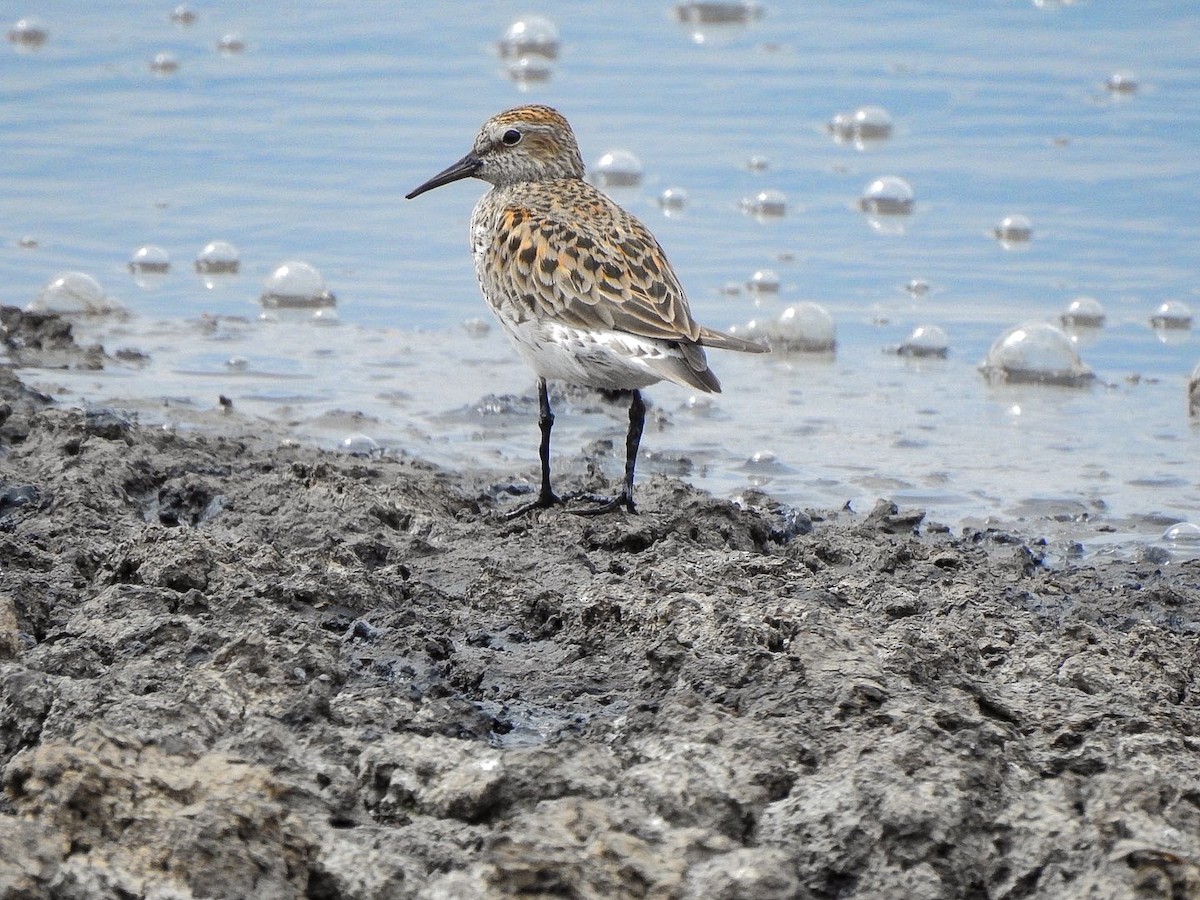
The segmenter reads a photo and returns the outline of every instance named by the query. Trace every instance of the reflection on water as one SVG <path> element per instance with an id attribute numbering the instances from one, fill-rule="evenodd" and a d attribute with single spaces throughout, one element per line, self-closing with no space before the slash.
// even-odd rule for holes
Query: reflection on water
<path id="1" fill-rule="evenodd" d="M 443 164 L 487 115 L 522 101 L 551 102 L 569 115 L 597 177 L 656 232 L 689 292 L 697 319 L 753 335 L 818 323 L 837 353 L 711 354 L 726 393 L 698 399 L 671 385 L 649 390 L 658 413 L 643 442 L 649 459 L 727 496 L 755 482 L 796 505 L 868 507 L 882 493 L 953 524 L 1016 516 L 1076 534 L 1094 551 L 1133 536 L 1152 542 L 1200 508 L 1200 429 L 1189 416 L 1188 381 L 1200 358 L 1188 307 L 1196 303 L 1200 234 L 1189 199 L 1200 191 L 1200 86 L 1193 74 L 1200 22 L 1183 4 L 1017 3 L 986 5 L 675 3 L 544 2 L 535 15 L 506 2 L 465 17 L 451 5 L 423 8 L 421 16 L 380 16 L 370 4 L 191 9 L 188 23 L 142 5 L 61 1 L 9 25 L 0 147 L 7 187 L 0 201 L 0 277 L 5 303 L 64 302 L 88 316 L 81 337 L 125 353 L 102 372 L 45 372 L 31 376 L 71 398 L 141 408 L 146 416 L 288 421 L 302 439 L 413 452 L 447 463 L 533 472 L 536 428 L 528 401 L 484 418 L 473 412 L 489 397 L 529 398 L 533 378 L 483 316 L 466 245 L 469 211 L 484 185 L 464 182 L 418 208 L 401 200 L 403 190 Z M 993 344 L 1014 324 L 1042 322 L 1068 328 L 1058 356 L 1081 355 L 1098 383 L 1084 390 L 988 381 L 977 371 Z M 622 411 L 566 395 L 555 433 L 562 466 L 598 438 L 619 439 Z M 311 302 L 258 302 L 281 260 L 306 261 L 306 283 L 273 292 Z M 1171 552 L 1197 555 L 1196 544 L 1174 538 Z M 120 322 L 94 312 L 125 309 Z"/>

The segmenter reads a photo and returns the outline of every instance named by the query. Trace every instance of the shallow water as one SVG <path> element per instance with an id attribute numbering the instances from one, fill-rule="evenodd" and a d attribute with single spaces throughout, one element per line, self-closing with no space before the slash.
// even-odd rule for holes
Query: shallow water
<path id="1" fill-rule="evenodd" d="M 547 82 L 521 87 L 506 77 L 494 44 L 525 7 L 500 3 L 467 15 L 454 4 L 420 8 L 262 4 L 240 12 L 198 6 L 195 25 L 173 25 L 169 5 L 54 3 L 22 11 L 45 21 L 50 39 L 39 49 L 0 48 L 7 102 L 0 107 L 0 280 L 3 302 L 26 305 L 62 270 L 90 272 L 132 317 L 81 324 L 83 337 L 151 354 L 147 367 L 28 374 L 66 399 L 139 408 L 150 421 L 204 421 L 224 393 L 238 415 L 290 422 L 297 436 L 333 445 L 352 435 L 461 467 L 480 461 L 527 476 L 536 458 L 532 378 L 496 331 L 474 337 L 461 322 L 488 315 L 475 286 L 464 232 L 481 183 L 455 184 L 407 203 L 402 194 L 464 153 L 484 117 L 522 101 L 552 102 L 572 119 L 589 165 L 611 148 L 631 149 L 646 168 L 642 186 L 613 192 L 655 230 L 689 291 L 697 318 L 718 327 L 770 321 L 799 300 L 822 303 L 838 324 L 835 358 L 713 356 L 726 393 L 698 407 L 683 389 L 662 385 L 647 392 L 662 413 L 647 431 L 641 470 L 672 472 L 730 496 L 755 483 L 797 505 L 869 507 L 879 495 L 927 508 L 931 518 L 957 527 L 1018 518 L 1054 536 L 1057 552 L 1142 552 L 1174 521 L 1200 519 L 1200 429 L 1187 418 L 1186 383 L 1200 351 L 1191 329 L 1159 337 L 1148 320 L 1160 303 L 1178 299 L 1197 309 L 1200 102 L 1200 12 L 1176 3 L 1010 3 L 768 4 L 760 22 L 693 40 L 666 3 L 546 3 L 536 7 L 560 27 L 563 49 Z M 989 385 L 977 367 L 1003 329 L 1023 320 L 1053 320 L 1078 295 L 1096 296 L 1107 312 L 1107 327 L 1081 338 L 1079 352 L 1100 377 L 1090 388 Z M 336 318 L 280 313 L 259 319 L 262 283 L 278 264 L 296 258 L 317 266 L 337 299 Z M 584 444 L 623 436 L 624 411 L 565 400 L 556 427 L 557 466 L 567 471 Z M 864 186 L 882 174 L 906 178 L 916 195 L 913 215 L 871 223 L 856 206 Z M 882 105 L 895 121 L 891 138 L 865 149 L 832 140 L 825 127 L 833 115 Z M 191 268 L 198 250 L 218 238 L 240 248 L 241 274 L 207 285 Z M 950 341 L 947 359 L 911 360 L 885 352 L 923 322 L 944 327 Z M 173 268 L 149 288 L 138 287 L 125 264 L 144 243 L 167 249 Z M 786 215 L 760 221 L 740 211 L 742 199 L 766 188 L 786 194 Z M 1031 241 L 1005 249 L 991 231 L 1012 213 L 1032 220 Z M 725 292 L 765 267 L 780 275 L 779 295 Z M 667 186 L 687 189 L 683 214 L 664 216 L 655 199 Z M 1138 90 L 1118 95 L 1104 84 L 1115 72 L 1133 73 Z M 244 35 L 244 53 L 219 54 L 216 41 L 231 30 Z M 149 62 L 162 51 L 180 62 L 174 75 L 154 75 Z M 929 282 L 930 293 L 915 298 L 902 288 L 913 278 Z M 1200 556 L 1200 546 L 1168 546 L 1175 557 Z"/>

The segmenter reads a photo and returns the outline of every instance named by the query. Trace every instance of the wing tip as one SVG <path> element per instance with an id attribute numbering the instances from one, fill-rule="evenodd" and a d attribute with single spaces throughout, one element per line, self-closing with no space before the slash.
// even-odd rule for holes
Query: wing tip
<path id="1" fill-rule="evenodd" d="M 702 327 L 697 343 L 709 348 L 752 353 L 770 353 L 770 347 L 764 344 L 732 335 L 713 329 Z"/>

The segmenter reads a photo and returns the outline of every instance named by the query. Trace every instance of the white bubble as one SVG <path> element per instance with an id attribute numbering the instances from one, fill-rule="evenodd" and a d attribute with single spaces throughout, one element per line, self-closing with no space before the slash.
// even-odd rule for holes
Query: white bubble
<path id="1" fill-rule="evenodd" d="M 169 254 L 163 248 L 153 245 L 144 245 L 136 250 L 131 257 L 128 264 L 129 271 L 136 273 L 166 273 L 170 267 L 170 261 Z"/>
<path id="2" fill-rule="evenodd" d="M 128 263 L 128 267 L 133 277 L 134 283 L 139 287 L 146 290 L 152 290 L 162 285 L 165 281 L 170 268 L 170 259 L 166 251 L 160 247 L 152 245 L 145 245 L 134 252 Z"/>
<path id="3" fill-rule="evenodd" d="M 160 52 L 153 57 L 150 63 L 150 67 L 151 71 L 158 75 L 169 75 L 175 73 L 179 68 L 179 63 L 177 57 L 173 54 L 169 52 Z"/>
<path id="4" fill-rule="evenodd" d="M 781 352 L 826 353 L 836 350 L 836 328 L 833 318 L 825 308 L 815 302 L 805 301 L 785 309 L 777 321 L 766 326 L 762 330 L 773 351 Z"/>
<path id="5" fill-rule="evenodd" d="M 901 344 L 898 352 L 902 355 L 921 358 L 928 357 L 947 357 L 949 344 L 947 333 L 937 325 L 928 324 L 917 326 Z"/>
<path id="6" fill-rule="evenodd" d="M 179 4 L 171 13 L 170 17 L 172 22 L 184 26 L 194 24 L 198 18 L 196 13 L 188 4 Z"/>
<path id="7" fill-rule="evenodd" d="M 1032 224 L 1029 218 L 1020 214 L 1014 214 L 1005 217 L 993 230 L 994 237 L 1005 246 L 1028 243 L 1032 236 Z"/>
<path id="8" fill-rule="evenodd" d="M 264 283 L 260 301 L 264 307 L 302 309 L 332 306 L 336 301 L 335 296 L 327 289 L 323 278 L 316 268 L 304 261 L 288 261 L 278 265 Z"/>
<path id="9" fill-rule="evenodd" d="M 1094 298 L 1087 296 L 1081 296 L 1072 300 L 1061 314 L 1060 319 L 1064 326 L 1079 328 L 1099 328 L 1104 326 L 1106 317 L 1102 304 Z"/>
<path id="10" fill-rule="evenodd" d="M 249 362 L 247 358 L 242 356 L 233 356 L 226 360 L 225 365 L 230 371 L 239 372 L 244 372 L 248 370 L 249 366 Z"/>
<path id="11" fill-rule="evenodd" d="M 222 36 L 218 41 L 217 46 L 217 50 L 223 54 L 228 55 L 238 54 L 244 51 L 246 46 L 243 36 L 237 32 L 229 32 Z"/>
<path id="12" fill-rule="evenodd" d="M 759 269 L 752 274 L 746 285 L 748 291 L 753 294 L 779 294 L 781 287 L 781 282 L 777 273 L 770 269 Z"/>
<path id="13" fill-rule="evenodd" d="M 491 325 L 487 320 L 479 317 L 471 317 L 463 321 L 462 325 L 468 336 L 476 339 L 485 337 L 491 331 Z"/>
<path id="14" fill-rule="evenodd" d="M 45 24 L 39 19 L 35 17 L 23 17 L 15 22 L 7 34 L 8 41 L 19 48 L 34 49 L 41 47 L 48 39 L 49 33 Z"/>
<path id="15" fill-rule="evenodd" d="M 556 60 L 560 49 L 560 40 L 558 27 L 550 18 L 541 15 L 531 14 L 518 18 L 509 25 L 497 46 L 500 56 L 505 59 L 516 59 L 521 57 L 538 56 L 548 60 Z"/>
<path id="16" fill-rule="evenodd" d="M 342 451 L 353 456 L 368 456 L 373 455 L 379 451 L 379 445 L 373 438 L 361 433 L 355 433 L 348 436 L 341 441 L 339 446 Z"/>
<path id="17" fill-rule="evenodd" d="M 47 283 L 37 297 L 27 308 L 33 311 L 71 315 L 103 315 L 121 310 L 119 304 L 107 297 L 99 282 L 89 274 L 73 271 L 61 273 Z"/>
<path id="18" fill-rule="evenodd" d="M 676 4 L 675 13 L 678 21 L 702 24 L 729 24 L 745 23 L 761 18 L 763 10 L 760 4 L 755 2 L 721 2 L 721 0 L 707 0 L 707 2 L 681 2 Z"/>
<path id="19" fill-rule="evenodd" d="M 767 329 L 762 321 L 752 319 L 744 324 L 736 324 L 728 326 L 725 330 L 729 333 L 749 340 L 760 341 L 767 340 Z"/>
<path id="20" fill-rule="evenodd" d="M 198 254 L 194 263 L 196 271 L 202 273 L 237 273 L 240 268 L 240 257 L 237 248 L 229 242 L 217 240 L 205 245 Z"/>
<path id="21" fill-rule="evenodd" d="M 1108 91 L 1114 95 L 1122 95 L 1127 96 L 1136 93 L 1139 87 L 1136 77 L 1132 74 L 1128 72 L 1116 72 L 1109 77 L 1105 84 Z"/>
<path id="22" fill-rule="evenodd" d="M 981 369 L 990 380 L 1017 383 L 1040 383 L 1067 386 L 1082 386 L 1090 383 L 1095 377 L 1090 368 L 1082 362 L 1070 338 L 1062 329 L 1045 322 L 1034 322 L 1018 325 L 1008 329 L 995 339 Z"/>
<path id="23" fill-rule="evenodd" d="M 909 294 L 914 297 L 923 297 L 929 295 L 931 288 L 929 282 L 923 279 L 915 278 L 905 284 L 904 289 Z"/>
<path id="24" fill-rule="evenodd" d="M 860 150 L 880 143 L 891 137 L 893 129 L 892 118 L 886 110 L 878 106 L 863 106 L 851 113 L 840 113 L 834 116 L 828 124 L 827 129 L 836 142 L 843 143 L 853 143 Z"/>
<path id="25" fill-rule="evenodd" d="M 678 2 L 674 8 L 675 18 L 683 27 L 693 42 L 700 45 L 719 43 L 740 33 L 746 26 L 762 17 L 763 7 L 753 0 L 698 0 L 698 2 Z"/>
<path id="26" fill-rule="evenodd" d="M 743 211 L 760 219 L 766 219 L 777 218 L 785 216 L 787 211 L 787 199 L 784 193 L 775 189 L 766 189 L 742 200 Z"/>
<path id="27" fill-rule="evenodd" d="M 740 470 L 748 475 L 752 484 L 759 485 L 767 483 L 771 478 L 791 473 L 795 470 L 780 460 L 776 453 L 767 449 L 762 449 L 752 454 L 741 466 Z"/>
<path id="28" fill-rule="evenodd" d="M 686 189 L 675 187 L 671 187 L 666 189 L 659 195 L 658 202 L 661 209 L 667 214 L 682 212 L 686 206 L 689 198 Z"/>
<path id="29" fill-rule="evenodd" d="M 602 154 L 593 169 L 593 177 L 599 187 L 633 187 L 641 184 L 643 177 L 643 166 L 637 156 L 628 150 L 620 149 L 613 149 Z"/>
<path id="30" fill-rule="evenodd" d="M 1172 301 L 1163 302 L 1155 311 L 1150 320 L 1152 327 L 1165 330 L 1180 329 L 1189 329 L 1192 324 L 1192 315 L 1189 307 L 1181 301 Z"/>
<path id="31" fill-rule="evenodd" d="M 526 56 L 508 62 L 505 69 L 505 73 L 522 91 L 527 90 L 530 85 L 547 82 L 553 76 L 553 67 L 542 57 Z"/>
<path id="32" fill-rule="evenodd" d="M 1185 521 L 1170 526 L 1162 533 L 1162 540 L 1174 543 L 1200 544 L 1200 525 Z"/>
<path id="33" fill-rule="evenodd" d="M 766 157 L 759 155 L 752 155 L 746 161 L 746 167 L 749 171 L 756 172 L 763 172 L 769 169 L 770 163 Z"/>
<path id="34" fill-rule="evenodd" d="M 873 216 L 905 216 L 912 213 L 914 206 L 914 193 L 910 184 L 905 180 L 897 176 L 882 176 L 871 181 L 865 188 L 859 202 L 859 206 L 862 211 Z"/>
<path id="35" fill-rule="evenodd" d="M 892 118 L 886 109 L 878 106 L 863 106 L 856 110 L 853 116 L 856 137 L 863 139 L 885 139 L 891 135 L 893 128 Z"/>

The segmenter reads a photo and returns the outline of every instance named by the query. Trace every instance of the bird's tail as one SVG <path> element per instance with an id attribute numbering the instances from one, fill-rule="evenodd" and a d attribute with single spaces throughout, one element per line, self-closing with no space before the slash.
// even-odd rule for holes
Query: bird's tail
<path id="1" fill-rule="evenodd" d="M 705 327 L 701 325 L 698 343 L 707 348 L 720 349 L 756 353 L 769 352 L 769 347 L 761 344 Z"/>

